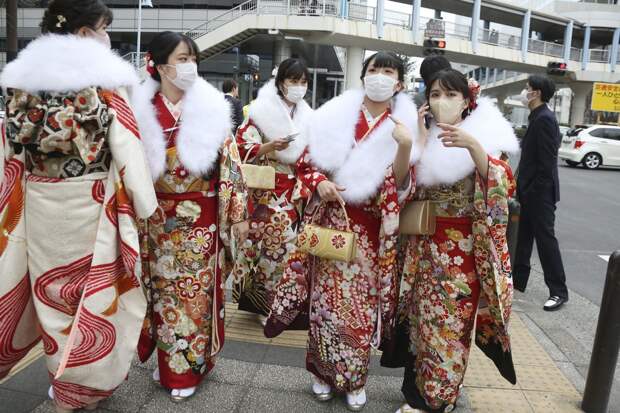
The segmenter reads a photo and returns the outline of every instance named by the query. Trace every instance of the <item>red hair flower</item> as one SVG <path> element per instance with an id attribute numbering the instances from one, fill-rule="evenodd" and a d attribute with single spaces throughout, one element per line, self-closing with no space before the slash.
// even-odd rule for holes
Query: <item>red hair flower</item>
<path id="1" fill-rule="evenodd" d="M 155 72 L 155 65 L 153 59 L 152 61 L 152 56 L 150 52 L 146 52 L 145 57 L 146 67 L 146 71 L 151 75 L 153 75 Z"/>
<path id="2" fill-rule="evenodd" d="M 469 80 L 468 78 L 469 96 L 470 101 L 469 105 L 469 109 L 472 110 L 476 109 L 477 105 L 477 100 L 480 93 L 480 85 L 475 79 L 471 78 Z"/>

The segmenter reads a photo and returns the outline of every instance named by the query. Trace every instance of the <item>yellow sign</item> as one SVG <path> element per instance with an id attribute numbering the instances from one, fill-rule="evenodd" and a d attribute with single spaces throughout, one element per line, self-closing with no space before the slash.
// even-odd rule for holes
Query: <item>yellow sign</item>
<path id="1" fill-rule="evenodd" d="M 594 83 L 591 105 L 591 109 L 594 111 L 615 112 L 620 112 L 620 84 L 600 83 Z"/>

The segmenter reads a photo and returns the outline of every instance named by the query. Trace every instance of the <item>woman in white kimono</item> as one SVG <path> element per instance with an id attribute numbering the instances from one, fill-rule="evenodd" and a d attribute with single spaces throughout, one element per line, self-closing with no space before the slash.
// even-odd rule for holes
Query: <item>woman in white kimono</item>
<path id="1" fill-rule="evenodd" d="M 145 322 L 139 348 L 140 359 L 145 362 L 155 350 L 159 366 L 152 376 L 169 391 L 173 401 L 182 401 L 193 395 L 198 385 L 214 366 L 215 358 L 224 345 L 224 290 L 226 263 L 225 247 L 229 246 L 231 229 L 243 243 L 248 230 L 245 187 L 240 170 L 239 154 L 231 135 L 231 109 L 223 94 L 198 76 L 197 64 L 200 53 L 196 44 L 187 36 L 172 32 L 162 32 L 153 39 L 147 50 L 147 71 L 149 76 L 132 97 L 139 126 L 143 135 L 159 205 L 157 211 L 147 224 L 143 246 L 145 269 L 145 279 L 152 305 Z"/>
<path id="2" fill-rule="evenodd" d="M 433 116 L 420 160 L 415 166 L 416 185 L 413 201 L 430 201 L 436 216 L 436 229 L 433 235 L 412 235 L 403 240 L 402 287 L 395 333 L 391 351 L 383 352 L 382 363 L 390 367 L 406 367 L 402 390 L 407 402 L 398 413 L 422 412 L 433 413 L 448 412 L 454 409 L 467 366 L 474 327 L 476 343 L 509 382 L 516 383 L 508 332 L 512 295 L 512 283 L 506 236 L 508 217 L 508 199 L 515 186 L 510 167 L 498 158 L 501 152 L 518 152 L 518 144 L 511 126 L 494 104 L 486 98 L 477 99 L 479 88 L 475 83 L 469 85 L 465 76 L 456 70 L 449 69 L 433 74 L 425 95 L 429 105 L 420 109 L 421 116 L 430 109 Z"/>
<path id="3" fill-rule="evenodd" d="M 150 217 L 157 205 L 141 141 L 125 87 L 138 84 L 134 68 L 112 52 L 106 28 L 112 21 L 111 11 L 99 0 L 54 0 L 45 12 L 41 26 L 44 34 L 30 43 L 0 74 L 0 83 L 7 91 L 5 133 L 6 137 L 4 178 L 0 193 L 0 379 L 42 338 L 52 386 L 50 390 L 58 412 L 95 407 L 97 402 L 109 396 L 127 377 L 146 309 L 146 302 L 141 284 L 141 267 L 136 219 Z"/>
<path id="4" fill-rule="evenodd" d="M 251 193 L 251 201 L 253 208 L 248 245 L 241 248 L 234 270 L 236 284 L 232 295 L 239 303 L 239 309 L 258 314 L 262 322 L 269 313 L 275 287 L 280 280 L 290 253 L 295 247 L 297 232 L 304 204 L 310 193 L 297 177 L 296 163 L 306 147 L 306 128 L 312 110 L 303 98 L 306 93 L 309 74 L 306 66 L 300 59 L 290 58 L 280 63 L 276 77 L 260 89 L 257 99 L 250 104 L 249 119 L 238 129 L 237 138 L 241 158 L 255 164 L 267 162 L 276 169 L 276 181 L 274 190 L 253 189 Z"/>
<path id="5" fill-rule="evenodd" d="M 396 305 L 396 243 L 398 231 L 399 202 L 405 198 L 413 184 L 410 167 L 411 157 L 414 152 L 412 132 L 417 132 L 418 119 L 415 106 L 410 98 L 403 92 L 404 68 L 402 60 L 393 53 L 379 52 L 366 60 L 361 75 L 365 88 L 348 91 L 324 105 L 314 113 L 308 137 L 308 146 L 297 167 L 299 178 L 315 195 L 306 209 L 302 226 L 311 223 L 340 230 L 347 228 L 347 214 L 357 238 L 357 257 L 348 263 L 315 257 L 298 251 L 292 253 L 276 295 L 265 329 L 267 336 L 274 336 L 291 325 L 307 308 L 310 299 L 310 324 L 306 368 L 315 378 L 312 390 L 317 400 L 330 400 L 335 392 L 347 393 L 347 406 L 352 410 L 361 410 L 367 402 L 365 390 L 372 346 L 379 346 L 382 325 L 393 318 Z"/>

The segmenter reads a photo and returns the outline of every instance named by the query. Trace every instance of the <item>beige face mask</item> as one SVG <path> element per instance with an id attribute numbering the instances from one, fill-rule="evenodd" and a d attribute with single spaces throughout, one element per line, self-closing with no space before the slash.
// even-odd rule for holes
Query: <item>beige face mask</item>
<path id="1" fill-rule="evenodd" d="M 462 118 L 461 116 L 466 107 L 467 103 L 464 99 L 451 99 L 442 97 L 431 102 L 431 110 L 434 117 L 438 123 L 443 123 L 452 125 L 458 123 Z"/>

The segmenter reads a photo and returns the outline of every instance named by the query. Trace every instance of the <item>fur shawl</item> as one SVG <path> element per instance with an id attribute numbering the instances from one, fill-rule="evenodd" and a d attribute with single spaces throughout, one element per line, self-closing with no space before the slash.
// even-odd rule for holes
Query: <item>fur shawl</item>
<path id="1" fill-rule="evenodd" d="M 290 143 L 287 149 L 275 152 L 276 159 L 286 164 L 294 164 L 302 154 L 307 144 L 307 127 L 309 119 L 313 111 L 304 99 L 297 103 L 293 120 L 290 118 L 289 111 L 285 104 L 277 93 L 274 80 L 271 80 L 264 86 L 260 90 L 256 100 L 251 103 L 249 110 L 249 117 L 258 128 L 262 135 L 264 140 L 268 142 L 279 138 L 283 138 L 293 133 L 299 133 L 295 140 Z"/>
<path id="2" fill-rule="evenodd" d="M 346 188 L 342 195 L 346 202 L 361 203 L 375 196 L 384 182 L 386 169 L 392 164 L 398 145 L 391 135 L 395 125 L 390 119 L 386 120 L 372 131 L 362 142 L 356 145 L 355 132 L 365 94 L 361 88 L 346 92 L 328 102 L 315 112 L 311 120 L 308 139 L 308 149 L 311 162 L 322 171 L 328 173 L 332 181 Z M 399 93 L 392 102 L 392 115 L 406 125 L 414 136 L 411 163 L 415 163 L 419 157 L 420 149 L 416 139 L 418 130 L 417 109 L 410 97 L 404 93 Z"/>
<path id="3" fill-rule="evenodd" d="M 224 95 L 202 78 L 198 78 L 192 87 L 186 91 L 182 102 L 181 111 L 180 126 L 177 138 L 177 153 L 182 164 L 191 173 L 197 175 L 208 174 L 215 166 L 219 157 L 220 149 L 226 138 L 230 137 L 232 125 L 230 105 Z M 158 179 L 164 172 L 166 165 L 166 138 L 157 117 L 156 109 L 152 102 L 155 95 L 159 90 L 160 83 L 148 77 L 132 94 L 132 102 L 153 178 Z"/>
<path id="4" fill-rule="evenodd" d="M 0 85 L 4 88 L 13 88 L 22 90 L 29 93 L 37 93 L 41 91 L 57 92 L 78 91 L 88 87 L 99 87 L 112 90 L 126 86 L 138 85 L 139 79 L 133 67 L 114 52 L 94 39 L 70 35 L 44 34 L 30 43 L 20 52 L 17 59 L 7 64 L 0 76 Z"/>
<path id="5" fill-rule="evenodd" d="M 429 132 L 428 140 L 419 162 L 416 166 L 416 183 L 425 186 L 431 186 L 441 184 L 452 184 L 464 178 L 474 172 L 475 165 L 468 151 L 463 148 L 446 148 L 437 137 L 442 131 L 434 122 Z M 477 139 L 488 154 L 498 157 L 501 151 L 513 154 L 519 152 L 519 145 L 511 125 L 491 100 L 487 98 L 479 98 L 477 107 L 459 126 Z"/>

